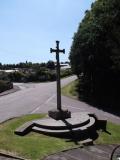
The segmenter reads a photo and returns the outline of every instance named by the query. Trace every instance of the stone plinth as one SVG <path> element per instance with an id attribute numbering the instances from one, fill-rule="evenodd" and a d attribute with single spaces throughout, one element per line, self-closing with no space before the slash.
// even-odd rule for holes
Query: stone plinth
<path id="1" fill-rule="evenodd" d="M 48 113 L 49 117 L 50 117 L 56 120 L 63 120 L 69 118 L 71 118 L 71 112 L 67 110 L 59 110 L 55 109 L 57 110 L 52 110 L 48 111 Z"/>

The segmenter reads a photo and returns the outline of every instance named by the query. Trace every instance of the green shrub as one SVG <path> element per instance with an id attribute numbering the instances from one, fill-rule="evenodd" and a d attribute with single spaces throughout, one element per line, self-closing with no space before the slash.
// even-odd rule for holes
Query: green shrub
<path id="1" fill-rule="evenodd" d="M 0 80 L 0 94 L 2 92 L 10 89 L 13 88 L 13 84 L 9 81 L 6 81 Z"/>
<path id="2" fill-rule="evenodd" d="M 61 70 L 61 73 L 60 74 L 62 78 L 65 77 L 69 76 L 73 74 L 71 70 L 72 69 L 64 69 L 66 70 Z"/>
<path id="3" fill-rule="evenodd" d="M 26 74 L 25 74 L 22 72 L 17 71 L 9 74 L 9 79 L 14 82 L 24 82 L 26 78 Z"/>

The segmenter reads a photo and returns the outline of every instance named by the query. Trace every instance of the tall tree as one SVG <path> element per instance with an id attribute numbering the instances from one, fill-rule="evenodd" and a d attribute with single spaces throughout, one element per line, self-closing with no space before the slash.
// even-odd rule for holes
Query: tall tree
<path id="1" fill-rule="evenodd" d="M 120 87 L 119 81 L 120 79 L 120 0 L 96 0 L 91 6 L 91 10 L 85 12 L 85 16 L 81 23 L 80 23 L 77 31 L 74 35 L 70 53 L 70 59 L 71 63 L 74 73 L 80 77 L 80 74 L 83 73 L 83 79 L 82 77 L 83 85 L 83 94 L 87 94 L 84 96 L 94 98 L 102 104 L 104 103 L 108 106 L 118 105 L 120 96 L 119 98 L 118 94 Z"/>

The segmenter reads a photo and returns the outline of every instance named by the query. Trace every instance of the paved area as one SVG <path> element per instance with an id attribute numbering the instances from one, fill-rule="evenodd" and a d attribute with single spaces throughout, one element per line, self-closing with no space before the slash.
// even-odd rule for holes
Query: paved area
<path id="1" fill-rule="evenodd" d="M 0 96 L 0 122 L 2 122 L 10 118 L 23 115 L 25 114 L 36 113 L 42 112 L 43 113 L 47 113 L 50 108 L 49 107 L 49 103 L 56 94 L 56 82 L 51 82 L 47 83 L 15 83 L 15 85 L 20 87 L 21 90 L 18 91 L 4 96 Z M 76 79 L 76 76 L 73 76 L 68 78 L 62 79 L 62 87 L 75 79 Z M 56 108 L 56 105 L 52 105 L 51 108 Z"/>
<path id="2" fill-rule="evenodd" d="M 4 91 L 5 92 L 0 93 L 0 97 L 3 96 L 13 93 L 20 90 L 19 86 L 14 85 L 12 89 Z"/>
<path id="3" fill-rule="evenodd" d="M 95 113 L 98 118 L 101 119 L 107 119 L 107 120 L 117 124 L 120 124 L 120 117 L 117 116 L 110 113 L 106 112 L 101 109 L 96 108 L 84 102 L 82 102 L 75 100 L 72 99 L 64 96 L 62 96 L 62 100 L 64 107 L 67 106 L 68 106 L 68 109 L 72 111 L 70 112 L 78 112 L 78 111 L 82 112 Z M 55 100 L 54 98 L 54 102 L 55 104 Z"/>
<path id="4" fill-rule="evenodd" d="M 0 160 L 17 160 L 12 158 L 7 158 L 3 156 L 0 156 Z"/>
<path id="5" fill-rule="evenodd" d="M 79 148 L 70 150 L 63 152 L 61 152 L 57 154 L 49 156 L 43 160 L 110 160 L 110 157 L 112 152 L 115 147 L 115 145 L 96 145 L 94 146 L 87 146 L 83 148 Z"/>
<path id="6" fill-rule="evenodd" d="M 3 157 L 5 156 L 0 156 L 0 160 L 18 160 L 14 158 Z"/>
<path id="7" fill-rule="evenodd" d="M 43 159 L 46 160 L 110 160 L 111 155 L 113 150 L 117 145 L 96 145 L 94 146 L 86 146 L 82 148 L 78 148 L 65 151 L 61 152 L 60 152 L 56 154 L 51 155 Z M 5 157 L 0 155 L 0 160 L 18 160 L 14 158 L 11 158 Z"/>
<path id="8" fill-rule="evenodd" d="M 5 154 L 1 154 L 0 152 L 0 160 L 24 160 L 22 159 L 17 157 L 9 156 L 10 155 L 6 156 Z"/>

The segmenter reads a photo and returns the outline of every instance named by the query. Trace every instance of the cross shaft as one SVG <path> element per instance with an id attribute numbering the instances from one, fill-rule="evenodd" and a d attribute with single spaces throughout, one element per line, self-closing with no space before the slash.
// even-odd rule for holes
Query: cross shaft
<path id="1" fill-rule="evenodd" d="M 56 49 L 54 49 L 50 48 L 50 53 L 51 53 L 55 52 L 56 54 L 57 65 L 56 69 L 57 73 L 57 108 L 58 110 L 62 110 L 61 105 L 61 88 L 60 75 L 60 66 L 59 57 L 59 53 L 65 53 L 65 49 L 61 50 L 60 48 L 59 50 L 59 41 L 56 41 Z"/>

